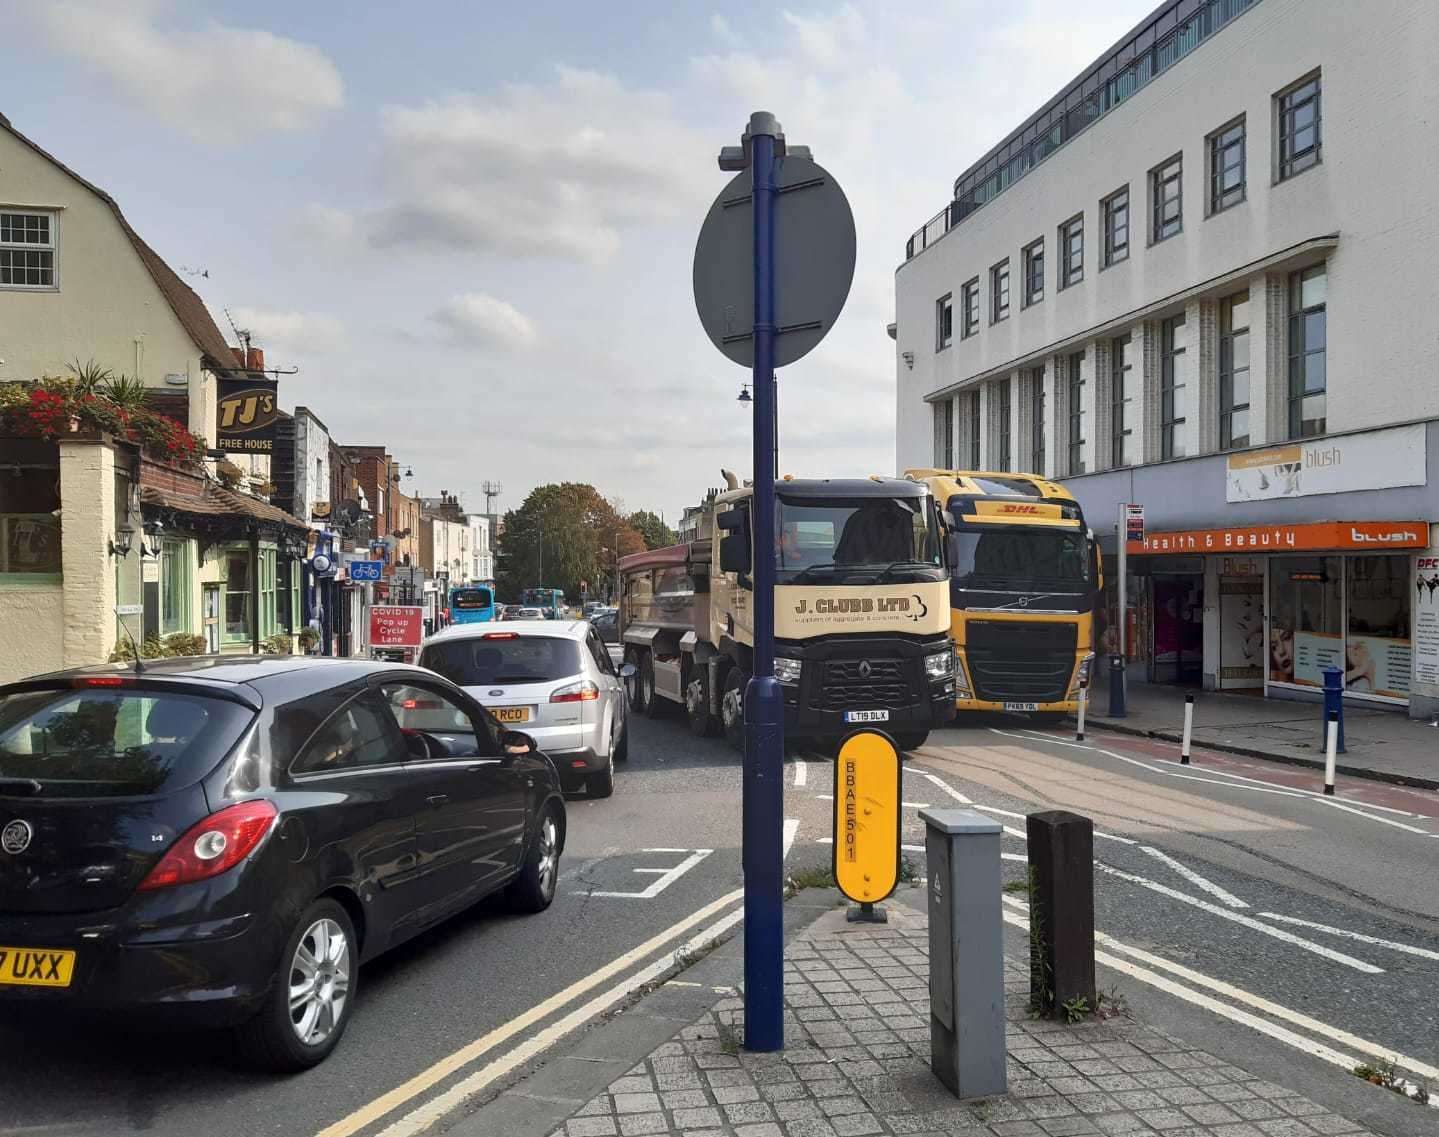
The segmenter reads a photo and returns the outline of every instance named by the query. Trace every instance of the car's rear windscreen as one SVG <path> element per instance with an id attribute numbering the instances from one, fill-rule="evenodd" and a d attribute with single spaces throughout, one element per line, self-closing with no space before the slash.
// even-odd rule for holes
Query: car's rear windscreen
<path id="1" fill-rule="evenodd" d="M 516 636 L 511 639 L 499 634 L 491 637 L 459 639 L 427 645 L 422 652 L 421 665 L 435 671 L 461 686 L 497 685 L 554 681 L 577 675 L 582 671 L 580 644 L 573 639 L 545 636 Z"/>
<path id="2" fill-rule="evenodd" d="M 153 794 L 189 786 L 210 772 L 236 743 L 255 716 L 239 703 L 192 694 L 148 689 L 70 688 L 17 692 L 0 697 L 0 795 L 16 794 L 45 797 L 87 797 Z"/>

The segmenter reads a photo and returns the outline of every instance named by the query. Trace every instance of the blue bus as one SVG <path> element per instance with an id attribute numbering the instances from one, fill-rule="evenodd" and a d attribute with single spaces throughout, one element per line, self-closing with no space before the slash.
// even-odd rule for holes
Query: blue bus
<path id="1" fill-rule="evenodd" d="M 523 589 L 520 604 L 524 607 L 534 607 L 543 610 L 546 619 L 563 619 L 567 617 L 568 609 L 563 590 L 546 588 Z"/>
<path id="2" fill-rule="evenodd" d="M 497 614 L 493 587 L 488 585 L 465 585 L 451 588 L 449 595 L 449 605 L 452 624 L 495 621 Z"/>

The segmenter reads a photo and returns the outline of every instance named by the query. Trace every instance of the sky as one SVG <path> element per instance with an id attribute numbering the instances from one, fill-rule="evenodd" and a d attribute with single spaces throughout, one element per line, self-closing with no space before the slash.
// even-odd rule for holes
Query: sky
<path id="1" fill-rule="evenodd" d="M 308 405 L 343 444 L 384 444 L 416 473 L 407 490 L 435 496 L 443 488 L 482 509 L 481 482 L 503 483 L 498 509 L 515 508 L 537 483 L 585 480 L 629 509 L 649 508 L 674 520 L 728 469 L 750 474 L 750 416 L 736 398 L 749 373 L 720 355 L 701 330 L 690 290 L 695 239 L 710 203 L 729 178 L 715 164 L 720 147 L 736 144 L 752 110 L 767 109 L 842 185 L 855 216 L 859 247 L 854 283 L 836 327 L 810 355 L 779 372 L 781 471 L 804 477 L 894 472 L 893 276 L 908 236 L 947 204 L 954 178 L 1145 15 L 1158 0 L 894 0 L 778 6 L 742 0 L 719 6 L 682 0 L 364 3 L 353 0 L 0 0 L 7 45 L 0 53 L 0 108 L 22 132 L 116 197 L 130 222 L 203 296 L 222 330 L 248 329 L 272 366 L 300 369 L 280 380 L 282 406 Z"/>

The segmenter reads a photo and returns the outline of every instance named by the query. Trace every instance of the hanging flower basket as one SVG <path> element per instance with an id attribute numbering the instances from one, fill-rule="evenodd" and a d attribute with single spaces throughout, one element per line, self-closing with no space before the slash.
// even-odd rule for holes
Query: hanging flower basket
<path id="1" fill-rule="evenodd" d="M 35 383 L 0 383 L 0 435 L 41 438 L 52 442 L 65 435 L 89 431 L 103 432 L 136 444 L 156 459 L 200 469 L 206 456 L 206 442 L 175 421 L 143 407 L 123 407 L 102 393 L 82 392 L 73 381 L 46 377 Z"/>

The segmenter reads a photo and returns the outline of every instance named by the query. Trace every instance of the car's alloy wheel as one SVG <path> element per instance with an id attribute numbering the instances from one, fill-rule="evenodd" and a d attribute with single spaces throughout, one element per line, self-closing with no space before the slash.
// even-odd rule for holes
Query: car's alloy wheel
<path id="1" fill-rule="evenodd" d="M 560 848 L 559 823 L 556 817 L 555 806 L 546 806 L 540 817 L 534 837 L 520 872 L 506 891 L 512 906 L 522 912 L 537 913 L 547 908 L 554 898 L 559 874 Z"/>
<path id="2" fill-rule="evenodd" d="M 352 963 L 348 936 L 336 921 L 326 917 L 315 921 L 300 938 L 291 961 L 289 976 L 289 1002 L 291 1023 L 297 1037 L 305 1046 L 317 1046 L 326 1042 L 343 1019 L 348 1002 Z"/>

